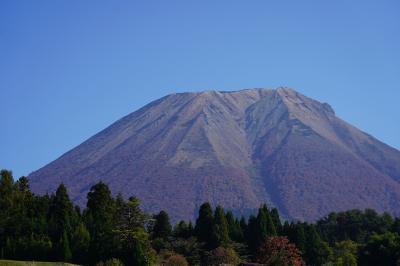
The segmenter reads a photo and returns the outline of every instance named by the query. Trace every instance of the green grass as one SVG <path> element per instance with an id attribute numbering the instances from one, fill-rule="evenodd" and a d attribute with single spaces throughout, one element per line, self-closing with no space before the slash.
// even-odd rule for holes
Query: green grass
<path id="1" fill-rule="evenodd" d="M 60 262 L 45 262 L 27 261 L 23 261 L 5 260 L 0 260 L 0 266 L 76 266 L 73 264 L 66 263 Z"/>

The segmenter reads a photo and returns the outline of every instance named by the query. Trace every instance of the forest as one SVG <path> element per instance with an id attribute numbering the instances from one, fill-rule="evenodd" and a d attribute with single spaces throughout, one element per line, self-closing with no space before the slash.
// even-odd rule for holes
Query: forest
<path id="1" fill-rule="evenodd" d="M 284 266 L 321 265 L 329 266 L 374 265 L 383 266 L 400 265 L 400 219 L 386 213 L 380 214 L 371 209 L 332 213 L 312 223 L 297 221 L 289 221 L 281 218 L 276 208 L 263 204 L 254 214 L 247 217 L 236 217 L 231 210 L 226 210 L 219 206 L 212 206 L 207 202 L 199 206 L 197 221 L 181 221 L 175 224 L 171 224 L 168 213 L 164 211 L 154 214 L 145 213 L 140 207 L 140 200 L 133 196 L 125 200 L 120 193 L 114 197 L 107 185 L 101 182 L 94 184 L 88 193 L 86 208 L 82 209 L 71 202 L 66 186 L 60 184 L 56 192 L 49 195 L 36 195 L 30 191 L 28 179 L 24 176 L 15 181 L 10 170 L 2 170 L 0 174 L 0 259 L 71 262 L 76 264 L 105 266 L 118 265 L 177 265 L 280 265 Z"/>

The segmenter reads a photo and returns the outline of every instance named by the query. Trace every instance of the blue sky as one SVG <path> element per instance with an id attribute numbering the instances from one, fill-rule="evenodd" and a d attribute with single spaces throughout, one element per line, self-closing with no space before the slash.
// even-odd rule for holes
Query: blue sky
<path id="1" fill-rule="evenodd" d="M 0 133 L 0 168 L 12 169 L 16 177 L 26 175 L 50 162 L 118 119 L 153 100 L 173 92 L 207 90 L 205 89 L 234 90 L 244 88 L 289 86 L 313 98 L 332 104 L 338 116 L 396 148 L 400 147 L 400 1 L 360 1 L 297 1 L 237 1 L 233 0 L 203 1 L 87 1 L 1 0 L 0 5 L 0 94 L 1 104 L 0 119 L 2 126 Z"/>

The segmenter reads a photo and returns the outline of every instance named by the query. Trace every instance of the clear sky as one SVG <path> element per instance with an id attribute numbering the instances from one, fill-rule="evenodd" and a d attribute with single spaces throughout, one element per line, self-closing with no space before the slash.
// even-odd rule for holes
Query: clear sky
<path id="1" fill-rule="evenodd" d="M 330 103 L 340 117 L 381 140 L 400 149 L 400 0 L 273 1 L 263 0 L 242 1 L 230 0 L 134 1 L 14 0 L 0 0 L 0 122 L 0 168 L 12 169 L 16 177 L 26 175 L 50 162 L 121 117 L 158 98 L 170 93 L 211 89 L 224 90 L 235 90 L 243 88 L 289 86 L 317 100 Z"/>

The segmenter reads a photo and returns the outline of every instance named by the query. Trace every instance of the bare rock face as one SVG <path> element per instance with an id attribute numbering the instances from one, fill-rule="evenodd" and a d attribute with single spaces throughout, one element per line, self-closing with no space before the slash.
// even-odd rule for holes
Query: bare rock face
<path id="1" fill-rule="evenodd" d="M 134 195 L 140 198 L 146 211 L 154 212 L 164 209 L 170 213 L 173 220 L 194 218 L 200 204 L 207 201 L 245 214 L 259 207 L 261 203 L 266 202 L 277 207 L 286 218 L 312 220 L 331 212 L 356 208 L 373 208 L 381 212 L 387 211 L 395 215 L 400 215 L 400 152 L 388 146 L 338 118 L 329 104 L 316 101 L 288 88 L 273 89 L 254 89 L 231 92 L 208 91 L 199 93 L 182 93 L 169 95 L 153 102 L 121 119 L 54 161 L 29 176 L 33 191 L 40 193 L 52 192 L 62 182 L 68 187 L 72 200 L 84 206 L 87 192 L 93 184 L 101 180 L 108 184 L 114 193 L 122 192 L 126 197 Z"/>

